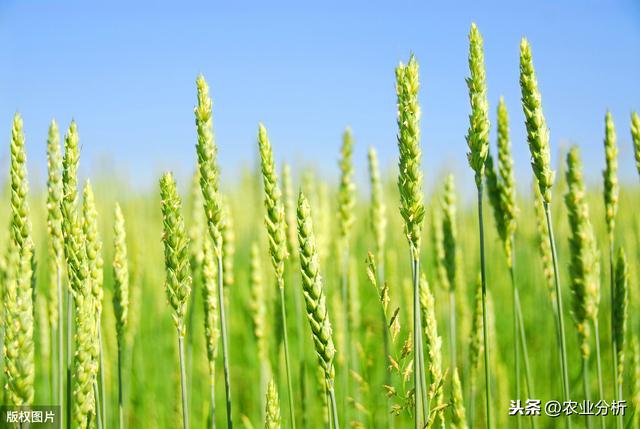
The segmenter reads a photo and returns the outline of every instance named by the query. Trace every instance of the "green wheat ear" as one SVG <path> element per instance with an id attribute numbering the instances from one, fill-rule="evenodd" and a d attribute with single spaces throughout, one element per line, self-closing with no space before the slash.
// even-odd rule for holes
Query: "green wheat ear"
<path id="1" fill-rule="evenodd" d="M 554 173 L 550 166 L 550 156 L 549 133 L 543 113 L 541 99 L 532 59 L 531 48 L 528 41 L 523 37 L 520 46 L 520 80 L 522 104 L 527 132 L 527 139 L 532 159 L 531 163 L 543 200 L 548 205 L 551 201 L 551 190 L 554 179 Z"/>
<path id="2" fill-rule="evenodd" d="M 209 233 L 213 242 L 213 246 L 216 256 L 221 256 L 223 242 L 222 233 L 223 223 L 222 205 L 218 188 L 219 176 L 216 162 L 217 150 L 214 140 L 212 121 L 212 103 L 209 94 L 209 88 L 203 76 L 199 75 L 196 79 L 198 104 L 194 109 L 198 139 L 196 148 L 200 173 L 200 184 L 202 192 Z"/>
<path id="3" fill-rule="evenodd" d="M 617 175 L 618 165 L 617 157 L 618 153 L 616 134 L 614 123 L 611 113 L 607 112 L 605 118 L 605 137 L 604 142 L 606 167 L 603 172 L 604 186 L 604 193 L 605 213 L 607 229 L 610 239 L 612 239 L 614 233 L 616 212 L 617 214 L 619 188 Z"/>
<path id="4" fill-rule="evenodd" d="M 376 254 L 380 261 L 383 261 L 383 256 L 386 240 L 386 229 L 387 225 L 386 208 L 384 197 L 382 181 L 380 175 L 379 165 L 377 153 L 374 147 L 370 147 L 368 152 L 369 170 L 371 193 L 370 216 L 370 225 L 373 232 L 376 244 Z"/>
<path id="5" fill-rule="evenodd" d="M 454 290 L 457 282 L 456 275 L 457 277 L 457 253 L 456 242 L 457 238 L 456 223 L 456 197 L 455 184 L 453 175 L 449 174 L 446 178 L 442 203 L 442 210 L 443 214 L 442 223 L 442 230 L 444 250 L 444 264 L 446 271 L 449 286 L 450 290 Z"/>
<path id="6" fill-rule="evenodd" d="M 567 170 L 566 174 L 568 187 L 568 191 L 565 197 L 571 233 L 569 239 L 571 258 L 569 267 L 571 275 L 572 312 L 581 342 L 581 350 L 584 357 L 588 357 L 590 352 L 588 342 L 589 334 L 588 321 L 596 320 L 600 298 L 599 261 L 599 254 L 589 216 L 589 211 L 586 199 L 586 192 L 582 172 L 582 166 L 578 148 L 573 146 L 567 156 Z"/>
<path id="7" fill-rule="evenodd" d="M 485 71 L 483 47 L 483 39 L 475 23 L 472 23 L 469 35 L 469 63 L 470 75 L 466 80 L 469 91 L 469 97 L 471 108 L 471 113 L 469 116 L 470 125 L 466 138 L 469 149 L 467 155 L 469 163 L 475 173 L 476 186 L 480 186 L 484 172 L 485 163 L 489 148 L 489 131 L 490 123 L 488 113 L 487 88 Z"/>
<path id="8" fill-rule="evenodd" d="M 266 397 L 265 424 L 265 429 L 280 429 L 281 427 L 280 405 L 276 386 L 273 380 L 270 380 L 268 386 Z"/>
<path id="9" fill-rule="evenodd" d="M 453 376 L 452 392 L 451 394 L 452 418 L 451 427 L 454 429 L 467 429 L 468 427 L 466 419 L 466 412 L 464 406 L 464 402 L 461 383 L 458 373 L 458 369 L 454 367 Z"/>
<path id="10" fill-rule="evenodd" d="M 431 382 L 428 395 L 430 400 L 434 400 L 436 407 L 443 404 L 443 383 L 442 360 L 441 350 L 442 346 L 442 338 L 438 335 L 438 331 L 435 310 L 435 300 L 425 275 L 423 274 L 420 280 L 420 308 L 424 325 L 424 332 L 426 340 L 425 344 L 426 352 L 429 358 L 429 364 L 427 368 Z M 434 411 L 432 415 L 429 417 L 429 421 L 438 421 L 444 428 L 444 416 L 442 412 Z"/>
<path id="11" fill-rule="evenodd" d="M 619 247 L 616 259 L 614 282 L 615 291 L 614 295 L 614 303 L 612 308 L 614 313 L 613 322 L 613 333 L 615 340 L 617 356 L 617 376 L 620 390 L 622 385 L 624 377 L 625 340 L 627 329 L 629 290 L 629 272 L 627 260 L 624 250 Z"/>
<path id="12" fill-rule="evenodd" d="M 636 162 L 636 166 L 640 175 L 640 116 L 637 112 L 633 112 L 631 116 L 631 132 L 634 150 L 634 154 Z"/>
<path id="13" fill-rule="evenodd" d="M 165 173 L 160 181 L 161 204 L 163 219 L 163 237 L 166 274 L 165 287 L 168 300 L 173 310 L 173 319 L 180 336 L 184 336 L 186 332 L 185 319 L 187 303 L 191 290 L 191 281 L 189 260 L 188 239 L 182 214 L 182 204 L 176 189 L 176 184 L 171 173 Z"/>
<path id="14" fill-rule="evenodd" d="M 298 235 L 303 291 L 306 304 L 307 317 L 310 324 L 313 336 L 315 350 L 324 373 L 327 384 L 332 385 L 335 376 L 334 365 L 335 349 L 332 336 L 332 330 L 328 312 L 323 284 L 320 272 L 319 261 L 309 203 L 302 192 L 299 195 L 297 213 Z"/>
<path id="15" fill-rule="evenodd" d="M 95 397 L 93 391 L 93 385 L 97 371 L 97 326 L 94 321 L 95 305 L 91 287 L 92 273 L 90 269 L 85 236 L 83 225 L 78 212 L 77 181 L 77 171 L 79 159 L 79 138 L 76 124 L 73 120 L 65 137 L 65 151 L 63 159 L 63 198 L 61 206 L 63 221 L 64 248 L 69 280 L 75 306 L 75 321 L 76 326 L 74 339 L 75 351 L 73 366 L 74 370 L 73 385 L 73 418 L 74 426 L 85 427 L 95 414 Z"/>
<path id="16" fill-rule="evenodd" d="M 62 196 L 62 161 L 59 132 L 57 124 L 53 119 L 48 130 L 47 149 L 48 177 L 47 184 L 47 228 L 49 243 L 49 267 L 50 277 L 47 300 L 48 301 L 50 322 L 53 329 L 58 328 L 58 293 L 57 289 L 59 272 L 61 271 L 64 258 L 62 227 L 62 215 L 60 207 Z"/>
<path id="17" fill-rule="evenodd" d="M 235 244 L 235 234 L 233 217 L 229 200 L 226 195 L 221 196 L 222 208 L 222 216 L 221 231 L 223 243 L 222 246 L 223 273 L 224 273 L 223 281 L 225 289 L 235 284 L 234 270 Z"/>
<path id="18" fill-rule="evenodd" d="M 518 211 L 516 201 L 516 188 L 510 137 L 508 112 L 503 97 L 500 97 L 498 108 L 497 132 L 498 136 L 497 142 L 498 150 L 498 168 L 501 180 L 499 189 L 500 193 L 501 208 L 504 226 L 503 241 L 508 263 L 513 265 L 512 244 L 511 237 L 515 234 L 516 228 L 516 219 Z"/>
<path id="19" fill-rule="evenodd" d="M 94 304 L 98 318 L 102 311 L 103 289 L 103 270 L 104 262 L 102 254 L 102 242 L 99 236 L 96 204 L 94 194 L 89 180 L 87 180 L 83 192 L 83 231 L 86 242 L 86 251 L 89 273 L 90 286 Z"/>
<path id="20" fill-rule="evenodd" d="M 421 235 L 425 212 L 423 201 L 420 138 L 420 109 L 417 96 L 419 88 L 418 64 L 413 54 L 406 65 L 401 63 L 396 69 L 396 86 L 398 109 L 397 121 L 399 130 L 397 138 L 400 156 L 399 167 L 398 186 L 401 200 L 400 211 L 405 223 L 405 232 L 410 244 L 417 253 L 420 249 Z"/>
<path id="21" fill-rule="evenodd" d="M 343 140 L 339 165 L 341 172 L 338 194 L 339 235 L 341 240 L 348 240 L 349 235 L 354 219 L 355 195 L 355 185 L 353 181 L 353 148 L 354 142 L 351 129 L 347 128 L 343 134 Z"/>
<path id="22" fill-rule="evenodd" d="M 4 292 L 5 319 L 4 354 L 4 370 L 6 382 L 6 398 L 11 405 L 32 405 L 34 398 L 34 384 L 35 378 L 33 328 L 32 258 L 34 247 L 31 236 L 31 223 L 29 218 L 28 191 L 25 144 L 22 118 L 16 113 L 13 122 L 10 149 L 11 213 L 11 233 L 9 264 L 9 273 Z"/>
<path id="23" fill-rule="evenodd" d="M 282 202 L 282 194 L 278 182 L 278 178 L 272 148 L 268 138 L 266 128 L 261 124 L 259 124 L 258 140 L 261 159 L 261 166 L 265 198 L 264 202 L 266 211 L 265 222 L 269 238 L 269 248 L 272 262 L 275 272 L 279 287 L 284 287 L 284 262 L 288 255 L 286 239 L 286 223 L 284 206 Z"/>
<path id="24" fill-rule="evenodd" d="M 264 282 L 262 276 L 262 266 L 260 262 L 260 250 L 258 245 L 255 241 L 251 246 L 250 267 L 250 279 L 251 293 L 250 308 L 252 316 L 255 337 L 257 343 L 258 357 L 263 361 L 267 361 L 268 357 L 267 332 L 266 334 L 267 323 L 266 318 L 267 314 Z"/>
<path id="25" fill-rule="evenodd" d="M 213 377 L 215 373 L 215 363 L 218 353 L 218 345 L 220 334 L 218 310 L 217 283 L 216 284 L 217 267 L 215 261 L 215 257 L 210 240 L 202 239 L 203 253 L 203 263 L 200 272 L 202 280 L 203 301 L 204 311 L 204 326 L 207 351 L 207 355 L 209 366 L 210 376 Z"/>
<path id="26" fill-rule="evenodd" d="M 285 218 L 287 238 L 287 249 L 290 256 L 295 258 L 295 253 L 297 249 L 296 212 L 294 192 L 290 165 L 285 163 L 282 167 L 282 189 L 284 201 Z"/>
<path id="27" fill-rule="evenodd" d="M 114 290 L 113 303 L 116 322 L 116 331 L 119 339 L 123 339 L 128 321 L 129 301 L 129 275 L 126 237 L 125 220 L 120 205 L 116 203 L 114 214 L 114 251 L 113 262 Z"/>

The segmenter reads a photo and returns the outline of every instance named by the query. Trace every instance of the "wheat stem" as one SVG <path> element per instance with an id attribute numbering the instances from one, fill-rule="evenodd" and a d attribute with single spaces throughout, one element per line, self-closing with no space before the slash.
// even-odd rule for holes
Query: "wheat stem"
<path id="1" fill-rule="evenodd" d="M 493 425 L 491 409 L 491 380 L 490 375 L 488 337 L 487 293 L 486 286 L 485 258 L 484 245 L 483 206 L 482 202 L 483 198 L 483 186 L 481 180 L 478 185 L 478 206 L 479 228 L 479 234 L 480 256 L 481 262 L 480 266 L 481 270 L 482 298 L 483 330 L 484 356 L 485 388 L 486 416 L 487 428 L 492 429 Z"/>
<path id="2" fill-rule="evenodd" d="M 543 202 L 551 251 L 552 260 L 554 272 L 554 278 L 556 301 L 555 299 L 556 308 L 556 312 L 558 319 L 558 325 L 560 349 L 560 359 L 562 373 L 563 397 L 566 401 L 569 396 L 569 387 L 568 370 L 566 354 L 566 344 L 563 312 L 559 273 L 555 240 L 551 218 L 550 207 L 550 203 Z M 568 427 L 571 427 L 571 418 L 568 416 Z"/>
<path id="3" fill-rule="evenodd" d="M 179 359 L 180 363 L 181 385 L 182 408 L 183 424 L 183 429 L 189 429 L 189 412 L 187 395 L 186 376 L 185 354 L 184 345 L 184 337 L 182 333 L 178 331 Z"/>

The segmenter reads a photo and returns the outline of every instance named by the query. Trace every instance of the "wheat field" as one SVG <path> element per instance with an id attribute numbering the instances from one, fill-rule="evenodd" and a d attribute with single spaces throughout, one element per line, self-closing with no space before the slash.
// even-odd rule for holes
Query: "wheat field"
<path id="1" fill-rule="evenodd" d="M 82 124 L 49 124 L 47 187 L 30 186 L 22 119 L 17 113 L 11 131 L 9 169 L 4 173 L 0 209 L 0 268 L 3 405 L 59 405 L 63 427 L 120 428 L 411 428 L 597 428 L 640 428 L 640 354 L 637 285 L 640 278 L 640 219 L 633 208 L 640 195 L 638 185 L 618 182 L 618 163 L 640 162 L 640 118 L 614 118 L 602 108 L 602 173 L 583 171 L 579 147 L 561 148 L 550 140 L 536 78 L 532 48 L 524 38 L 521 44 L 519 76 L 523 100 L 487 100 L 482 35 L 474 24 L 469 33 L 469 76 L 469 109 L 466 156 L 476 181 L 465 181 L 451 174 L 436 176 L 422 171 L 421 158 L 438 156 L 436 148 L 420 132 L 421 123 L 418 60 L 412 56 L 388 74 L 397 91 L 397 140 L 387 144 L 398 147 L 397 168 L 380 168 L 375 147 L 368 148 L 368 182 L 364 187 L 354 180 L 353 146 L 362 144 L 350 129 L 344 130 L 334 177 L 325 177 L 312 167 L 294 165 L 268 136 L 268 124 L 256 124 L 256 169 L 246 169 L 232 182 L 217 163 L 217 147 L 226 144 L 215 140 L 215 84 L 198 75 L 194 89 L 193 178 L 189 181 L 161 171 L 154 191 L 138 190 L 122 179 L 97 175 L 81 182 L 76 175 L 82 159 Z M 529 150 L 532 165 L 513 165 L 508 112 L 524 111 Z M 544 414 L 547 401 L 576 401 L 576 413 L 554 417 Z M 608 416 L 579 416 L 577 405 L 585 400 L 609 404 Z M 511 415 L 516 401 L 541 400 L 541 416 Z M 637 159 L 618 159 L 618 146 L 629 145 Z M 612 401 L 626 401 L 624 416 L 612 416 Z M 529 172 L 530 183 L 515 183 L 515 169 Z M 490 128 L 496 128 L 497 141 L 489 141 Z"/>

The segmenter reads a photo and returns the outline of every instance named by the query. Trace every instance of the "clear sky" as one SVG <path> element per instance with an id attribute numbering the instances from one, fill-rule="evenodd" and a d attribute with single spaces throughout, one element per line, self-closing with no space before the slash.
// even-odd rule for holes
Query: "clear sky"
<path id="1" fill-rule="evenodd" d="M 341 132 L 350 124 L 358 146 L 355 154 L 361 182 L 366 168 L 366 147 L 377 146 L 383 165 L 392 166 L 397 160 L 394 67 L 414 52 L 421 70 L 422 140 L 426 181 L 431 182 L 445 170 L 459 172 L 464 186 L 473 187 L 465 157 L 469 107 L 464 78 L 468 76 L 467 37 L 470 23 L 475 20 L 484 37 L 490 107 L 493 123 L 498 97 L 503 94 L 510 112 L 517 176 L 528 186 L 530 174 L 518 83 L 519 42 L 522 35 L 530 39 L 556 161 L 558 146 L 572 141 L 581 145 L 590 179 L 598 182 L 604 153 L 602 147 L 604 112 L 610 108 L 616 121 L 621 149 L 621 175 L 636 181 L 629 134 L 630 111 L 640 109 L 640 3 L 636 0 L 602 1 L 585 0 L 408 2 L 404 1 L 320 1 L 276 2 L 112 1 L 104 2 L 3 0 L 0 4 L 0 120 L 1 162 L 5 171 L 12 116 L 17 109 L 24 117 L 32 179 L 41 182 L 44 174 L 46 128 L 54 116 L 65 129 L 72 117 L 77 120 L 82 144 L 82 174 L 96 174 L 100 165 L 116 163 L 140 184 L 153 185 L 161 170 L 170 169 L 186 176 L 191 170 L 195 159 L 195 131 L 193 113 L 196 74 L 203 72 L 210 85 L 214 103 L 214 124 L 224 178 L 236 177 L 239 167 L 255 164 L 257 123 L 265 122 L 279 161 L 314 164 L 327 174 L 336 174 Z"/>

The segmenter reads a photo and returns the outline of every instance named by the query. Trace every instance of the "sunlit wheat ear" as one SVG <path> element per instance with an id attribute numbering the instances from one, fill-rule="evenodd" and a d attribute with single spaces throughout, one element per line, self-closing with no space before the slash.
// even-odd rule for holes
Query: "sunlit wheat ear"
<path id="1" fill-rule="evenodd" d="M 102 312 L 103 288 L 103 272 L 104 262 L 102 254 L 102 241 L 99 235 L 98 227 L 97 210 L 93 191 L 90 183 L 87 179 L 83 192 L 83 202 L 82 206 L 83 218 L 83 231 L 86 243 L 86 249 L 90 286 L 96 313 L 99 316 Z"/>
<path id="2" fill-rule="evenodd" d="M 605 214 L 607 229 L 610 239 L 612 241 L 615 225 L 615 218 L 617 213 L 619 188 L 617 174 L 618 166 L 618 162 L 617 158 L 618 154 L 617 141 L 615 127 L 611 113 L 607 112 L 605 118 L 605 136 L 604 143 L 606 168 L 603 172 L 604 186 L 604 194 Z"/>
<path id="3" fill-rule="evenodd" d="M 442 227 L 444 250 L 444 264 L 447 274 L 449 289 L 454 290 L 457 282 L 457 249 L 456 204 L 456 194 L 454 177 L 451 174 L 446 177 L 442 203 L 442 211 L 443 215 L 442 222 Z"/>
<path id="4" fill-rule="evenodd" d="M 469 150 L 467 156 L 470 165 L 475 173 L 476 186 L 480 186 L 483 177 L 485 162 L 489 148 L 489 127 L 490 125 L 488 113 L 487 88 L 484 62 L 483 41 L 482 37 L 476 25 L 472 24 L 469 36 L 469 63 L 470 75 L 466 80 L 469 92 L 469 99 L 471 107 L 471 113 L 469 117 L 470 124 L 466 138 Z"/>
<path id="5" fill-rule="evenodd" d="M 341 240 L 348 240 L 354 220 L 355 196 L 355 184 L 353 181 L 353 150 L 354 142 L 351 129 L 347 128 L 343 134 L 343 142 L 341 148 L 341 154 L 339 163 L 340 171 L 340 181 L 338 193 L 338 209 L 339 231 L 339 236 Z"/>
<path id="6" fill-rule="evenodd" d="M 384 197 L 383 189 L 378 160 L 377 153 L 374 147 L 370 147 L 368 153 L 369 176 L 371 197 L 370 198 L 370 224 L 374 237 L 376 245 L 376 255 L 378 259 L 378 266 L 384 261 L 384 251 L 386 240 L 386 229 L 387 225 L 386 208 Z M 383 270 L 383 266 L 379 266 L 379 270 Z M 380 273 L 383 277 L 384 272 Z"/>
<path id="7" fill-rule="evenodd" d="M 616 259 L 614 281 L 614 285 L 615 291 L 614 295 L 613 316 L 613 333 L 616 346 L 617 360 L 617 379 L 619 392 L 616 394 L 621 398 L 624 375 L 625 347 L 625 340 L 627 329 L 629 290 L 629 272 L 627 259 L 623 249 L 619 248 Z"/>
<path id="8" fill-rule="evenodd" d="M 129 277 L 128 258 L 126 240 L 126 235 L 125 220 L 120 205 L 116 203 L 114 214 L 114 249 L 113 264 L 114 290 L 113 303 L 116 322 L 116 330 L 119 343 L 124 340 L 125 332 L 128 323 L 129 301 Z"/>
<path id="9" fill-rule="evenodd" d="M 295 429 L 295 419 L 289 347 L 286 308 L 284 273 L 285 261 L 288 256 L 286 237 L 286 227 L 285 210 L 282 200 L 282 194 L 279 187 L 273 152 L 265 127 L 260 123 L 258 134 L 258 141 L 261 160 L 261 166 L 265 198 L 264 202 L 266 211 L 265 222 L 269 239 L 269 248 L 280 296 L 280 316 L 282 323 L 282 333 L 284 349 L 289 404 L 291 427 Z"/>
<path id="10" fill-rule="evenodd" d="M 631 133 L 635 158 L 636 162 L 636 167 L 640 175 L 640 116 L 637 112 L 633 112 L 631 116 Z"/>
<path id="11" fill-rule="evenodd" d="M 185 317 L 188 298 L 191 291 L 191 280 L 188 249 L 188 241 L 182 213 L 182 204 L 176 188 L 176 184 L 171 173 L 165 173 L 160 180 L 160 190 L 163 221 L 163 236 L 166 277 L 165 282 L 165 287 L 167 298 L 172 310 L 172 318 L 180 336 L 185 336 Z"/>
<path id="12" fill-rule="evenodd" d="M 74 426 L 85 427 L 95 414 L 95 399 L 93 387 L 97 370 L 96 360 L 97 352 L 95 340 L 97 336 L 97 330 L 94 320 L 95 308 L 91 287 L 91 277 L 87 254 L 86 241 L 79 212 L 77 193 L 77 171 L 79 159 L 79 138 L 76 124 L 73 120 L 65 137 L 65 151 L 63 159 L 63 198 L 61 208 L 63 219 L 64 248 L 70 287 L 72 291 L 75 308 L 75 333 L 74 340 L 75 352 L 73 362 L 73 398 L 72 402 Z"/>
<path id="13" fill-rule="evenodd" d="M 91 339 L 93 343 L 92 347 L 95 353 L 92 363 L 97 374 L 100 369 L 100 362 L 105 361 L 102 355 L 101 332 L 101 327 L 103 296 L 104 262 L 102 252 L 102 241 L 99 234 L 98 225 L 98 214 L 93 191 L 89 180 L 87 180 L 83 190 L 82 213 L 83 216 L 82 223 L 87 259 L 89 289 L 91 294 L 91 300 L 94 311 L 88 315 L 94 324 L 95 334 Z M 102 424 L 102 418 L 101 411 L 105 410 L 101 406 L 97 379 L 93 386 L 96 405 L 96 418 L 100 420 L 100 424 Z"/>
<path id="14" fill-rule="evenodd" d="M 454 368 L 453 373 L 453 381 L 451 397 L 451 404 L 452 414 L 451 427 L 454 429 L 467 429 L 468 427 L 466 417 L 466 412 L 464 406 L 464 401 L 462 388 L 457 368 Z"/>
<path id="15" fill-rule="evenodd" d="M 224 273 L 223 250 L 224 216 L 221 198 L 219 194 L 219 173 L 216 159 L 217 148 L 214 142 L 212 123 L 212 103 L 209 94 L 209 88 L 203 76 L 199 75 L 196 80 L 198 101 L 194 111 L 198 140 L 196 148 L 200 178 L 200 184 L 209 235 L 214 253 L 218 263 L 217 275 L 218 279 L 218 295 L 220 322 L 220 329 L 222 342 L 226 400 L 227 424 L 228 429 L 232 428 L 230 375 L 229 366 L 229 349 L 227 339 L 227 332 L 224 299 Z"/>
<path id="16" fill-rule="evenodd" d="M 200 272 L 202 286 L 204 314 L 204 326 L 208 363 L 211 377 L 215 374 L 215 361 L 217 357 L 220 332 L 219 328 L 217 286 L 216 282 L 217 268 L 215 262 L 215 257 L 209 238 L 202 240 L 203 263 Z"/>
<path id="17" fill-rule="evenodd" d="M 271 259 L 279 286 L 284 288 L 284 262 L 288 254 L 286 246 L 286 227 L 284 206 L 282 202 L 282 193 L 279 186 L 276 168 L 272 148 L 265 127 L 261 124 L 259 125 L 258 140 L 259 148 L 261 159 L 261 164 L 264 192 L 264 202 L 266 211 L 265 222 L 269 239 L 269 247 Z"/>
<path id="18" fill-rule="evenodd" d="M 118 399 L 119 421 L 119 428 L 124 427 L 124 415 L 123 382 L 123 351 L 126 341 L 129 307 L 129 276 L 125 221 L 120 205 L 116 203 L 114 214 L 114 253 L 112 265 L 113 269 L 114 285 L 113 305 L 116 322 L 116 327 L 118 354 Z"/>
<path id="19" fill-rule="evenodd" d="M 520 45 L 520 81 L 522 104 L 527 132 L 527 139 L 532 159 L 531 163 L 543 200 L 547 204 L 551 202 L 551 190 L 554 179 L 554 173 L 551 168 L 550 161 L 549 131 L 543 114 L 541 98 L 535 73 L 529 42 L 523 38 Z"/>
<path id="20" fill-rule="evenodd" d="M 567 175 L 568 192 L 565 198 L 571 233 L 569 239 L 569 245 L 571 254 L 570 265 L 570 270 L 572 305 L 572 312 L 580 340 L 582 353 L 585 358 L 589 356 L 589 322 L 597 318 L 600 297 L 599 256 L 590 220 L 582 171 L 582 166 L 578 148 L 573 146 L 567 156 Z"/>
<path id="21" fill-rule="evenodd" d="M 270 380 L 268 386 L 266 397 L 265 429 L 280 429 L 281 427 L 280 405 L 276 386 L 273 380 Z"/>
<path id="22" fill-rule="evenodd" d="M 284 205 L 287 241 L 287 249 L 290 256 L 295 257 L 297 250 L 297 240 L 296 217 L 295 195 L 294 194 L 293 183 L 291 175 L 291 169 L 290 165 L 286 163 L 282 165 L 282 188 Z"/>
<path id="23" fill-rule="evenodd" d="M 335 355 L 335 349 L 332 336 L 332 330 L 327 309 L 323 283 L 318 262 L 318 255 L 309 204 L 304 194 L 300 193 L 298 201 L 297 215 L 298 231 L 298 238 L 301 261 L 302 284 L 306 305 L 307 317 L 310 324 L 313 336 L 315 349 L 318 356 L 320 365 L 324 371 L 327 382 L 332 382 L 335 374 L 333 363 Z"/>
<path id="24" fill-rule="evenodd" d="M 207 225 L 213 244 L 214 251 L 217 256 L 222 254 L 222 203 L 220 198 L 218 186 L 219 182 L 219 173 L 216 159 L 217 155 L 217 148 L 214 142 L 212 123 L 212 103 L 209 94 L 209 88 L 203 76 L 199 75 L 196 81 L 197 87 L 198 103 L 194 110 L 196 121 L 198 140 L 196 147 L 200 174 L 200 182 L 204 203 L 204 208 L 207 219 Z"/>
<path id="25" fill-rule="evenodd" d="M 10 147 L 11 214 L 11 236 L 8 280 L 5 285 L 4 356 L 5 392 L 8 403 L 12 405 L 32 405 L 34 398 L 34 383 L 35 379 L 33 325 L 34 327 L 32 292 L 32 257 L 34 249 L 31 233 L 30 211 L 27 199 L 29 188 L 27 178 L 25 142 L 23 131 L 23 123 L 20 115 L 16 113 L 13 122 Z"/>
<path id="26" fill-rule="evenodd" d="M 192 268 L 194 275 L 196 271 L 202 271 L 202 266 L 204 258 L 204 245 L 205 237 L 208 237 L 205 215 L 203 208 L 203 201 L 202 192 L 200 186 L 200 173 L 197 167 L 192 177 L 190 193 L 191 198 L 190 203 L 189 229 L 190 247 L 190 256 Z"/>
<path id="27" fill-rule="evenodd" d="M 250 306 L 252 316 L 254 335 L 256 339 L 259 359 L 263 362 L 268 361 L 268 355 L 267 334 L 266 330 L 267 324 L 266 318 L 267 314 L 264 280 L 262 274 L 262 265 L 260 261 L 261 256 L 258 244 L 254 242 L 251 246 L 250 267 L 250 277 L 251 295 Z"/>
<path id="28" fill-rule="evenodd" d="M 490 152 L 488 153 L 485 163 L 485 175 L 489 201 L 493 210 L 497 230 L 504 247 L 509 266 L 513 265 L 512 237 L 515 232 L 517 211 L 515 178 L 513 168 L 513 160 L 511 154 L 511 145 L 509 131 L 508 113 L 502 96 L 499 102 L 497 113 L 497 135 L 498 157 L 497 170 Z"/>
<path id="29" fill-rule="evenodd" d="M 398 185 L 400 196 L 400 211 L 404 221 L 406 234 L 410 244 L 415 250 L 420 250 L 421 234 L 425 211 L 423 201 L 420 138 L 420 109 L 417 98 L 419 89 L 418 64 L 414 56 L 411 56 L 409 62 L 405 65 L 401 63 L 396 69 L 396 86 L 398 109 L 398 116 L 397 121 L 399 129 L 397 139 L 400 156 L 399 167 Z"/>
<path id="30" fill-rule="evenodd" d="M 441 348 L 442 350 L 442 339 L 438 334 L 438 330 L 435 309 L 435 300 L 425 275 L 422 275 L 420 282 L 420 307 L 422 314 L 422 319 L 424 320 L 425 348 L 429 361 L 427 368 L 431 382 L 428 394 L 429 400 L 433 402 L 434 408 L 442 405 L 444 393 Z M 430 414 L 429 422 L 438 422 L 437 425 L 444 425 L 444 415 L 442 411 L 437 411 Z"/>
<path id="31" fill-rule="evenodd" d="M 496 228 L 501 240 L 505 240 L 507 230 L 503 213 L 503 203 L 501 197 L 501 190 L 502 184 L 498 175 L 494 159 L 490 151 L 488 153 L 485 162 L 485 167 L 484 171 L 485 177 L 485 183 L 488 199 L 493 211 Z"/>
<path id="32" fill-rule="evenodd" d="M 58 281 L 62 267 L 64 257 L 62 229 L 62 216 L 60 206 L 62 198 L 62 158 L 61 154 L 59 130 L 56 122 L 52 121 L 48 130 L 47 149 L 47 164 L 48 168 L 47 193 L 47 221 L 49 268 L 49 287 L 47 291 L 47 300 L 49 308 L 50 325 L 54 328 L 61 328 L 58 311 L 58 286 L 62 283 Z"/>
<path id="33" fill-rule="evenodd" d="M 221 199 L 222 205 L 222 216 L 221 231 L 223 243 L 222 246 L 222 256 L 224 277 L 223 280 L 225 289 L 235 284 L 234 263 L 236 247 L 236 240 L 234 219 L 231 207 L 230 202 L 226 195 L 223 195 Z"/>
<path id="34" fill-rule="evenodd" d="M 166 272 L 165 287 L 167 298 L 172 310 L 172 317 L 178 333 L 179 359 L 181 377 L 181 386 L 183 429 L 189 428 L 189 412 L 187 398 L 184 347 L 184 337 L 186 333 L 185 318 L 192 280 L 190 272 L 189 249 L 189 241 L 184 223 L 182 212 L 182 204 L 176 188 L 176 184 L 171 173 L 165 173 L 160 180 L 161 207 L 163 222 L 163 233 L 162 240 L 164 244 L 165 268 Z"/>

